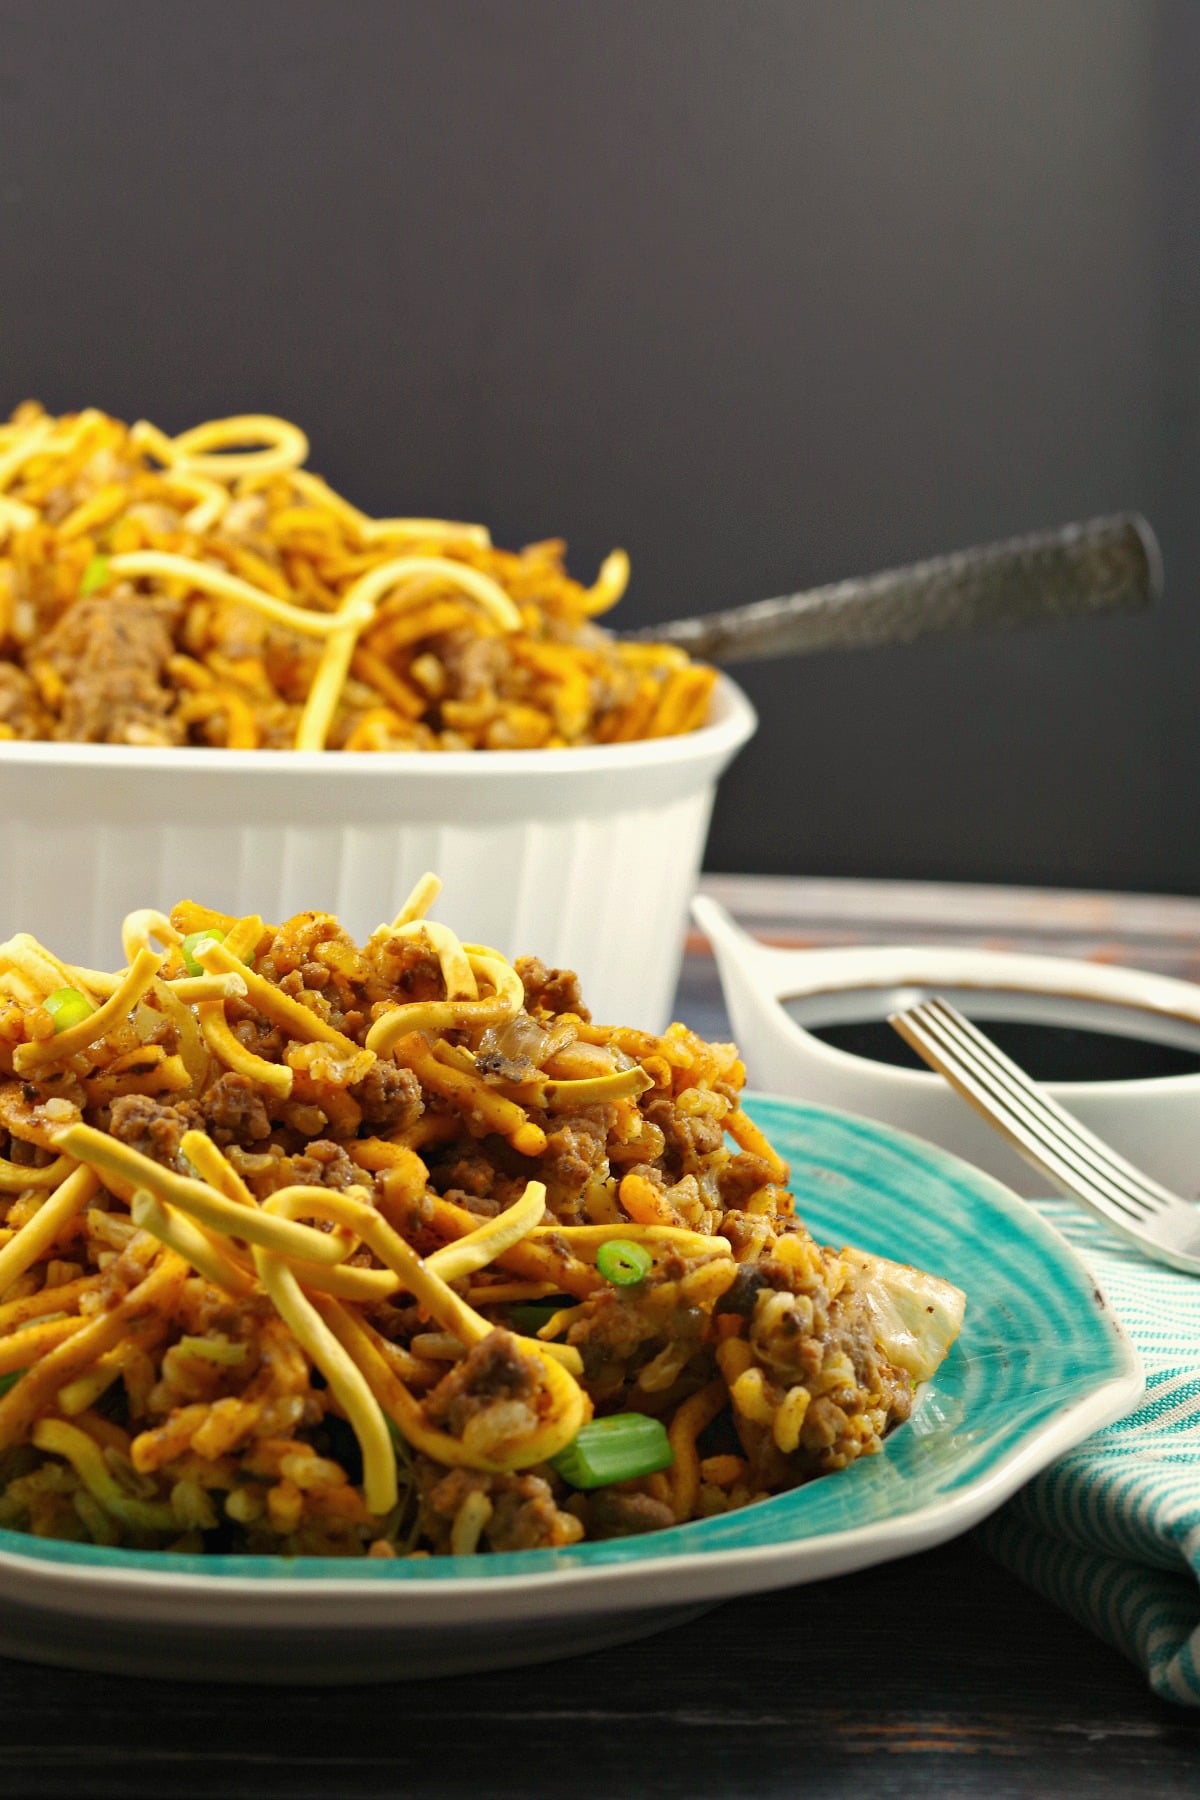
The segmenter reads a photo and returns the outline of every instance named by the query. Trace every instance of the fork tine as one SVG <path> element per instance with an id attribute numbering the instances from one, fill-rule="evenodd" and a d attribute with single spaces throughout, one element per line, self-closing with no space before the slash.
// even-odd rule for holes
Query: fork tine
<path id="1" fill-rule="evenodd" d="M 1036 1084 L 983 1033 L 945 1001 L 936 999 L 926 1004 L 944 1034 L 974 1055 L 1008 1091 L 1034 1111 L 1067 1152 L 1078 1152 L 1095 1174 L 1142 1212 L 1162 1211 L 1177 1204 L 1177 1199 L 1124 1159 Z"/>
<path id="2" fill-rule="evenodd" d="M 1056 1185 L 1074 1193 L 1109 1218 L 1131 1226 L 1142 1223 L 1143 1215 L 1125 1196 L 1098 1182 L 1092 1162 L 1055 1138 L 1025 1104 L 1004 1090 L 991 1072 L 981 1069 L 961 1047 L 945 1040 L 930 1021 L 899 1014 L 890 1021 L 920 1055 L 1021 1154 Z"/>
<path id="3" fill-rule="evenodd" d="M 1096 1209 L 1111 1217 L 1115 1211 L 1128 1223 L 1140 1223 L 1142 1216 L 1125 1196 L 1097 1185 L 1094 1164 L 1050 1135 L 1026 1105 L 1023 1091 L 1018 1100 L 998 1083 L 994 1075 L 940 1030 L 937 1015 L 925 1004 L 891 1016 L 889 1022 L 921 1055 L 1023 1155 L 1055 1183 L 1088 1200 Z"/>

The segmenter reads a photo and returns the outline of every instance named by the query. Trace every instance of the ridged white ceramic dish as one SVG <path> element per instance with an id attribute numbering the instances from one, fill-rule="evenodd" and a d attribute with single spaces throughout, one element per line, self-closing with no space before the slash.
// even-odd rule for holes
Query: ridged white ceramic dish
<path id="1" fill-rule="evenodd" d="M 352 755 L 10 742 L 0 746 L 0 811 L 6 847 L 4 882 L 0 885 L 0 936 L 28 929 L 61 955 L 91 966 L 116 966 L 121 917 L 138 906 L 168 907 L 186 896 L 227 912 L 258 912 L 273 921 L 310 908 L 331 911 L 360 939 L 393 914 L 418 875 L 433 868 L 446 884 L 438 911 L 464 938 L 578 970 L 595 1016 L 659 1030 L 666 1022 L 681 959 L 687 908 L 701 860 L 717 779 L 757 725 L 754 710 L 738 686 L 722 676 L 709 725 L 687 736 L 557 751 Z"/>

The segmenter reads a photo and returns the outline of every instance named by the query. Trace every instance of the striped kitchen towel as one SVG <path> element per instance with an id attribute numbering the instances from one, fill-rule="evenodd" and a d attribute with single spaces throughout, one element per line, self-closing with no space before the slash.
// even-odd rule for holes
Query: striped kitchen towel
<path id="1" fill-rule="evenodd" d="M 1153 1690 L 1164 1699 L 1200 1707 L 1200 1280 L 1148 1260 L 1073 1201 L 1039 1201 L 1038 1208 L 1080 1253 L 1141 1353 L 1147 1393 L 1134 1410 L 1053 1463 L 979 1530 L 980 1539 L 998 1560 L 1144 1668 Z"/>

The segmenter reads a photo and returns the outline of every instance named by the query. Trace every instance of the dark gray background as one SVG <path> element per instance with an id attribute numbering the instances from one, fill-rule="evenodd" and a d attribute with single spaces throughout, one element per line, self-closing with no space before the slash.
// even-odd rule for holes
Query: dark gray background
<path id="1" fill-rule="evenodd" d="M 90 403 L 177 429 L 218 412 L 278 409 L 307 427 L 315 464 L 365 507 L 482 518 L 502 543 L 562 533 L 582 577 L 619 541 L 634 558 L 628 625 L 763 596 L 1078 516 L 1139 506 L 1160 530 L 1169 594 L 1155 615 L 746 669 L 764 725 L 722 790 L 709 853 L 712 868 L 1200 888 L 1197 566 L 1198 387 L 1200 7 L 1186 0 L 480 0 L 27 3 L 0 0 L 0 405 L 34 393 L 56 410 Z"/>

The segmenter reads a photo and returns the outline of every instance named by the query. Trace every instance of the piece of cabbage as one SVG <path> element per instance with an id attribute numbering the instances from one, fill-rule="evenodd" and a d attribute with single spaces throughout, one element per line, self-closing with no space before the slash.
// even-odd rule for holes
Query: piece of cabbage
<path id="1" fill-rule="evenodd" d="M 894 1262 L 857 1250 L 847 1250 L 844 1254 L 861 1271 L 859 1286 L 867 1299 L 875 1327 L 876 1341 L 888 1360 L 920 1381 L 928 1379 L 942 1362 L 961 1329 L 966 1305 L 966 1294 L 950 1282 L 910 1266 Z"/>

